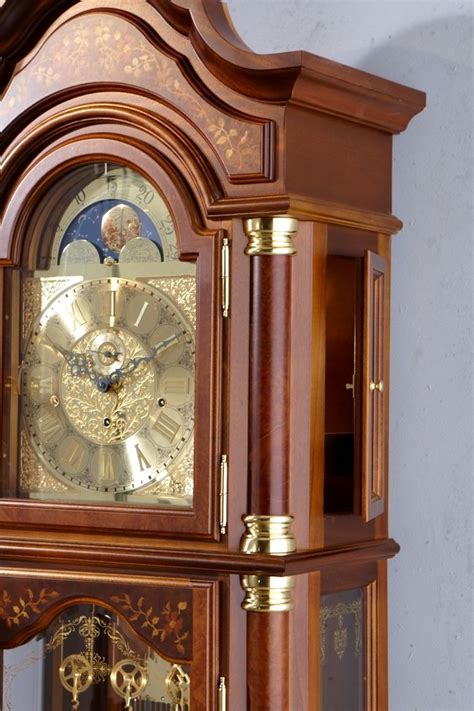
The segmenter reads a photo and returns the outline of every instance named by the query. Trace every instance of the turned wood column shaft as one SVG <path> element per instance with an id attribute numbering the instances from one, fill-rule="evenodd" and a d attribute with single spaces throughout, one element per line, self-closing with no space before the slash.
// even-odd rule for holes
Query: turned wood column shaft
<path id="1" fill-rule="evenodd" d="M 289 688 L 289 679 L 290 675 L 288 647 L 289 637 L 289 612 L 277 612 L 269 614 L 264 614 L 257 612 L 249 612 L 247 626 L 247 652 L 248 660 L 253 660 L 248 665 L 247 679 L 248 683 L 248 699 L 249 711 L 289 711 L 290 707 Z"/>
<path id="2" fill-rule="evenodd" d="M 251 300 L 250 353 L 249 462 L 250 488 L 249 510 L 253 515 L 284 515 L 288 513 L 289 501 L 289 416 L 290 394 L 289 390 L 290 374 L 290 315 L 291 257 L 282 255 L 252 257 L 251 274 L 252 291 Z"/>
<path id="3" fill-rule="evenodd" d="M 270 217 L 246 220 L 245 227 L 249 241 L 246 251 L 251 260 L 249 375 L 249 508 L 243 519 L 246 529 L 241 542 L 241 550 L 249 554 L 285 555 L 295 550 L 296 544 L 291 528 L 293 519 L 289 510 L 290 477 L 289 466 L 290 407 L 291 279 L 292 270 L 291 255 L 295 252 L 293 238 L 298 222 L 290 218 Z M 290 611 L 293 607 L 294 578 L 290 576 L 279 577 L 252 574 L 242 576 L 241 583 L 246 595 L 242 605 L 247 611 L 247 675 L 249 711 L 287 711 L 290 707 L 289 679 Z"/>

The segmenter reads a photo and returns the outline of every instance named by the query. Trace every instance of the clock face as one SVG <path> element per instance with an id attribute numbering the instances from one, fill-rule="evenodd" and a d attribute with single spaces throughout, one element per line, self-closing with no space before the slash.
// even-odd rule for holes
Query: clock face
<path id="1" fill-rule="evenodd" d="M 23 280 L 22 323 L 20 473 L 20 494 L 34 498 L 87 500 L 189 507 L 192 503 L 193 483 L 196 295 L 195 264 L 179 261 L 174 222 L 165 199 L 151 182 L 128 167 L 93 165 L 79 168 L 61 182 L 50 199 L 53 213 L 47 224 L 57 224 L 54 234 L 43 235 L 49 242 L 48 268 L 34 273 Z"/>
<path id="2" fill-rule="evenodd" d="M 22 383 L 25 421 L 30 441 L 42 464 L 53 473 L 87 489 L 108 492 L 127 492 L 169 477 L 169 468 L 187 445 L 193 433 L 194 343 L 192 327 L 175 305 L 155 288 L 129 280 L 110 278 L 85 281 L 62 292 L 45 310 L 35 324 L 25 352 Z"/>

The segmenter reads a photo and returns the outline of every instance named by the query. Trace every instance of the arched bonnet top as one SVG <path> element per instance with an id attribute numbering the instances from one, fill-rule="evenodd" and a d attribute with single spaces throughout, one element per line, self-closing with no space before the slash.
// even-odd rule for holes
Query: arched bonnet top
<path id="1" fill-rule="evenodd" d="M 0 52 L 4 58 L 1 72 L 5 191 L 24 167 L 18 157 L 34 161 L 37 150 L 44 149 L 46 139 L 31 141 L 38 131 L 77 131 L 84 108 L 100 115 L 101 105 L 130 106 L 175 131 L 181 142 L 189 141 L 220 187 L 210 191 L 206 211 L 210 219 L 261 214 L 288 214 L 311 219 L 324 219 L 393 233 L 401 224 L 390 215 L 391 135 L 405 129 L 410 119 L 424 107 L 425 94 L 303 51 L 261 56 L 249 50 L 239 38 L 220 0 L 135 0 L 129 3 L 112 0 L 40 0 L 32 7 L 28 0 L 7 0 L 0 11 Z M 59 119 L 68 111 L 68 121 Z"/>

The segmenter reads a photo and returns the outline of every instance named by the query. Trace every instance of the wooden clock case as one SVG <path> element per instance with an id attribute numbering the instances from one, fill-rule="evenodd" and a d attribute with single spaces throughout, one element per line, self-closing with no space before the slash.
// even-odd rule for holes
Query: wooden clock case
<path id="1" fill-rule="evenodd" d="M 3 648 L 19 646 L 42 630 L 65 609 L 78 602 L 99 603 L 124 619 L 166 659 L 191 664 L 191 711 L 330 709 L 321 664 L 321 613 L 325 596 L 356 589 L 362 591 L 363 675 L 360 709 L 387 709 L 387 562 L 399 549 L 387 533 L 390 279 L 390 241 L 402 224 L 391 213 L 392 139 L 424 105 L 424 94 L 301 51 L 269 56 L 253 54 L 238 38 L 222 5 L 216 0 L 92 0 L 31 3 L 8 0 L 0 12 L 3 170 L 1 190 L 2 222 L 0 242 L 3 361 L 3 499 L 0 503 L 1 584 L 0 641 Z M 191 512 L 33 501 L 16 498 L 11 417 L 18 353 L 14 332 L 19 316 L 20 269 L 31 269 L 38 256 L 36 238 L 48 217 L 40 202 L 62 174 L 92 160 L 119 161 L 145 174 L 166 196 L 176 223 L 181 258 L 196 261 L 198 295 L 195 498 Z M 187 601 L 182 623 L 188 634 L 179 648 L 172 636 L 154 636 L 148 611 Z M 230 307 L 222 304 L 230 278 Z M 225 266 L 227 243 L 230 248 L 230 276 Z M 119 601 L 129 596 L 128 610 Z"/>

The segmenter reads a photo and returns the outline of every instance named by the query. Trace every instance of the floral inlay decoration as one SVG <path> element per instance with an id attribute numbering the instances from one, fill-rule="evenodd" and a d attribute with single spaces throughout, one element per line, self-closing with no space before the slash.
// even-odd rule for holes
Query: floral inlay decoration
<path id="1" fill-rule="evenodd" d="M 159 642 L 172 641 L 179 655 L 184 655 L 186 651 L 184 643 L 190 637 L 190 631 L 185 628 L 185 620 L 183 613 L 188 609 L 188 603 L 182 599 L 174 605 L 167 600 L 157 615 L 152 606 L 145 604 L 144 596 L 139 597 L 135 602 L 127 592 L 123 596 L 111 596 L 111 600 L 123 611 L 130 622 L 139 622 L 142 629 L 147 630 L 152 638 L 158 638 Z"/>
<path id="2" fill-rule="evenodd" d="M 68 23 L 51 36 L 30 63 L 13 79 L 11 87 L 4 97 L 4 125 L 18 112 L 42 97 L 47 89 L 55 92 L 76 83 L 83 83 L 85 75 L 89 83 L 112 82 L 133 84 L 159 95 L 195 121 L 204 136 L 213 146 L 231 175 L 263 174 L 264 128 L 261 122 L 244 120 L 233 116 L 212 104 L 198 92 L 185 77 L 178 63 L 159 51 L 136 27 L 123 19 L 94 13 Z"/>
<path id="3" fill-rule="evenodd" d="M 59 593 L 53 590 L 49 590 L 43 587 L 36 595 L 31 588 L 27 588 L 24 594 L 15 601 L 12 600 L 7 590 L 4 589 L 0 601 L 0 619 L 4 619 L 10 629 L 13 625 L 19 626 L 23 620 L 31 620 L 32 612 L 35 616 L 40 613 L 42 607 L 46 606 L 48 602 L 58 597 Z"/>

